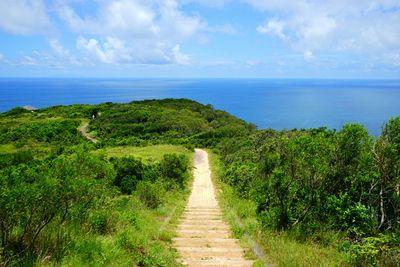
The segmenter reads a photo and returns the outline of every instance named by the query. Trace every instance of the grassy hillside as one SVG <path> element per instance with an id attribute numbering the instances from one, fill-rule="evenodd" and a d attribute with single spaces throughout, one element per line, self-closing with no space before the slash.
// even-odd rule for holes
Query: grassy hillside
<path id="1" fill-rule="evenodd" d="M 164 99 L 115 104 L 57 106 L 32 111 L 16 108 L 0 115 L 0 265 L 30 266 L 35 265 L 88 266 L 178 266 L 176 252 L 171 246 L 174 221 L 182 210 L 188 193 L 193 147 L 212 149 L 216 178 L 221 189 L 221 200 L 237 236 L 255 239 L 270 262 L 278 266 L 343 265 L 399 266 L 400 242 L 400 118 L 390 119 L 379 138 L 372 138 L 361 124 L 345 125 L 339 132 L 323 128 L 285 131 L 257 130 L 254 126 L 226 113 L 187 99 Z M 89 122 L 88 133 L 99 141 L 95 144 L 82 136 L 78 129 L 82 124 Z"/>
<path id="2" fill-rule="evenodd" d="M 37 265 L 84 266 L 179 266 L 175 250 L 171 246 L 171 239 L 174 233 L 174 223 L 184 207 L 187 195 L 190 178 L 193 147 L 205 145 L 216 146 L 220 140 L 239 131 L 244 132 L 253 131 L 254 127 L 225 113 L 189 100 L 136 101 L 128 104 L 114 104 L 58 106 L 40 109 L 33 112 L 18 108 L 0 114 L 0 265 L 32 266 Z M 89 122 L 89 131 L 99 142 L 95 144 L 84 138 L 78 130 L 81 124 Z"/>

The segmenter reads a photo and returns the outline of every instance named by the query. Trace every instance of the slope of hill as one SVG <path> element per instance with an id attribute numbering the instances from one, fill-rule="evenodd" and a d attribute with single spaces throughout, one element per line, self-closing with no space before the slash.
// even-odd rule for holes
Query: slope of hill
<path id="1" fill-rule="evenodd" d="M 235 214 L 243 223 L 231 222 L 238 236 L 249 236 L 258 241 L 272 265 L 377 265 L 395 266 L 399 264 L 400 198 L 400 118 L 393 118 L 386 124 L 382 136 L 376 138 L 370 137 L 362 125 L 355 124 L 345 125 L 339 132 L 323 128 L 284 131 L 262 130 L 223 111 L 185 99 L 165 99 L 116 104 L 58 106 L 35 110 L 16 108 L 0 114 L 0 264 L 5 265 L 99 265 L 178 266 L 177 253 L 172 247 L 176 220 L 184 210 L 191 174 L 191 158 L 195 147 L 211 149 L 214 153 L 211 159 L 221 190 L 220 196 L 228 215 Z M 92 142 L 83 136 L 78 128 L 87 123 L 84 131 L 98 142 Z"/>

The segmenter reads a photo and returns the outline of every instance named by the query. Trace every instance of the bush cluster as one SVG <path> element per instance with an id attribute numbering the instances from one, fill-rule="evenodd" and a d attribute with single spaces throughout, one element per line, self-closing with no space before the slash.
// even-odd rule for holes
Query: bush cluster
<path id="1" fill-rule="evenodd" d="M 227 140 L 221 143 L 219 149 L 226 170 L 223 180 L 234 187 L 238 196 L 254 201 L 257 205 L 258 218 L 266 227 L 280 231 L 285 230 L 297 233 L 299 240 L 304 240 L 325 232 L 342 231 L 354 246 L 352 250 L 357 261 L 361 263 L 381 262 L 385 258 L 384 263 L 395 266 L 398 261 L 398 251 L 390 239 L 386 242 L 375 242 L 377 236 L 384 234 L 386 238 L 400 229 L 400 117 L 392 119 L 386 124 L 380 137 L 372 138 L 361 124 L 347 124 L 338 132 L 324 128 L 316 129 L 283 131 L 261 130 L 247 138 Z M 385 251 L 384 256 L 373 256 L 370 251 Z"/>
<path id="2" fill-rule="evenodd" d="M 112 219 L 109 215 L 110 210 L 102 208 L 103 203 L 108 199 L 120 194 L 136 194 L 143 205 L 151 209 L 155 209 L 163 203 L 166 190 L 171 184 L 175 184 L 174 188 L 181 188 L 186 180 L 189 161 L 185 157 L 172 154 L 166 155 L 162 162 L 150 163 L 144 163 L 139 159 L 130 157 L 116 158 L 109 160 L 91 153 L 84 147 L 78 147 L 69 155 L 53 155 L 41 160 L 35 160 L 13 155 L 11 163 L 0 170 L 0 263 L 6 265 L 15 263 L 22 259 L 34 259 L 46 251 L 54 256 L 58 253 L 59 258 L 63 255 L 64 244 L 70 238 L 67 233 L 76 235 L 75 225 L 88 225 L 87 230 L 102 235 L 109 233 L 112 229 Z M 117 188 L 120 193 L 116 193 L 113 186 Z"/>

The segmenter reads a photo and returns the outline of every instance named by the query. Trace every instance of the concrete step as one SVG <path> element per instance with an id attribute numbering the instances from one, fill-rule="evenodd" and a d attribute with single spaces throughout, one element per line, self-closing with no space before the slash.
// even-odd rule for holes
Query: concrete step
<path id="1" fill-rule="evenodd" d="M 213 231 L 188 231 L 180 230 L 182 231 L 178 231 L 177 236 L 183 238 L 230 238 L 230 233 L 229 231 L 219 232 L 215 230 Z"/>
<path id="2" fill-rule="evenodd" d="M 215 212 L 222 213 L 222 210 L 220 209 L 185 209 L 184 212 L 200 212 L 198 213 L 205 212 Z"/>
<path id="3" fill-rule="evenodd" d="M 216 210 L 220 211 L 221 209 L 217 206 L 206 206 L 202 207 L 194 206 L 188 206 L 184 209 L 187 210 L 194 210 L 192 211 L 197 210 L 199 211 L 204 210 Z"/>
<path id="4" fill-rule="evenodd" d="M 213 246 L 234 247 L 240 247 L 238 241 L 234 239 L 228 238 L 189 238 L 177 237 L 172 239 L 175 245 L 180 247 L 189 244 L 194 247 Z"/>
<path id="5" fill-rule="evenodd" d="M 228 225 L 221 220 L 202 220 L 204 221 L 198 220 L 180 220 L 178 226 L 179 224 L 188 225 L 194 225 L 198 226 L 202 225 L 219 226 L 226 226 Z"/>
<path id="6" fill-rule="evenodd" d="M 196 251 L 184 251 L 178 250 L 181 255 L 182 255 L 184 259 L 198 260 L 207 259 L 224 258 L 234 260 L 238 260 L 243 259 L 242 256 L 242 251 L 206 251 L 202 250 Z"/>
<path id="7" fill-rule="evenodd" d="M 199 259 L 201 260 L 195 259 L 188 259 L 182 262 L 184 264 L 193 267 L 199 267 L 203 266 L 214 267 L 251 267 L 253 264 L 253 262 L 248 260 L 238 259 L 215 258 L 214 258 L 212 259 Z"/>
<path id="8" fill-rule="evenodd" d="M 184 212 L 182 216 L 217 216 L 222 217 L 222 212 L 211 212 L 207 211 L 206 213 L 206 211 L 202 212 L 192 211 L 187 211 L 189 212 Z"/>
<path id="9" fill-rule="evenodd" d="M 194 229 L 182 229 L 177 232 L 181 233 L 185 233 L 202 234 L 210 233 L 215 234 L 221 234 L 221 235 L 225 234 L 229 234 L 231 232 L 228 230 L 223 230 L 225 229 L 219 230 L 221 229 L 212 230 Z"/>
<path id="10" fill-rule="evenodd" d="M 216 246 L 206 247 L 208 246 L 202 247 L 182 246 L 177 246 L 176 248 L 181 252 L 190 252 L 199 253 L 201 252 L 205 254 L 203 255 L 208 255 L 211 253 L 235 253 L 235 255 L 237 255 L 236 253 L 242 254 L 244 251 L 242 248 L 238 247 L 230 247 Z"/>
<path id="11" fill-rule="evenodd" d="M 194 224 L 182 224 L 178 225 L 177 229 L 188 230 L 202 230 L 206 231 L 211 230 L 224 230 L 229 231 L 230 229 L 227 225 L 220 223 L 222 224 L 206 224 L 202 225 Z"/>
<path id="12" fill-rule="evenodd" d="M 215 214 L 183 214 L 181 218 L 181 219 L 185 219 L 202 220 L 217 220 L 215 219 L 223 220 L 223 217 L 221 215 Z"/>

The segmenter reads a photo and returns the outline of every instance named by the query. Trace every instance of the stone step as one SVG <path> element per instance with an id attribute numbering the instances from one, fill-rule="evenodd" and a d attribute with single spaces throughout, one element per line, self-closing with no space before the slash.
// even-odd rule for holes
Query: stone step
<path id="1" fill-rule="evenodd" d="M 195 222 L 200 224 L 204 224 L 206 222 L 211 222 L 209 223 L 215 222 L 219 222 L 217 221 L 224 223 L 223 219 L 220 217 L 215 216 L 203 217 L 193 217 L 185 216 L 180 219 L 180 222 L 190 221 Z"/>
<path id="2" fill-rule="evenodd" d="M 182 251 L 178 249 L 179 253 L 183 256 L 184 259 L 197 260 L 208 259 L 212 259 L 221 258 L 233 260 L 239 260 L 243 259 L 242 256 L 242 251 L 206 251 L 202 250 L 194 251 Z"/>
<path id="3" fill-rule="evenodd" d="M 211 267 L 251 267 L 254 263 L 251 261 L 241 259 L 239 260 L 218 259 L 204 259 L 202 260 L 188 260 L 181 262 L 185 265 L 193 267 L 200 267 L 204 266 Z"/>
<path id="4" fill-rule="evenodd" d="M 202 207 L 196 206 L 188 206 L 184 209 L 187 210 L 216 210 L 220 211 L 221 209 L 217 206 L 206 206 Z"/>
<path id="5" fill-rule="evenodd" d="M 185 208 L 184 212 L 222 212 L 222 210 L 218 208 L 214 209 L 216 208 Z"/>
<path id="6" fill-rule="evenodd" d="M 231 253 L 235 253 L 235 255 L 243 253 L 244 251 L 242 248 L 238 247 L 230 247 L 214 246 L 208 247 L 206 246 L 202 247 L 182 246 L 177 246 L 176 248 L 181 252 L 187 252 L 202 253 L 205 255 L 210 255 L 210 253 L 227 253 L 227 254 Z"/>
<path id="7" fill-rule="evenodd" d="M 194 229 L 183 229 L 179 230 L 179 233 L 186 233 L 203 234 L 209 233 L 220 234 L 228 234 L 231 232 L 228 230 L 223 230 L 225 229 L 219 230 L 220 229 L 212 230 Z"/>
<path id="8" fill-rule="evenodd" d="M 184 246 L 189 245 L 194 247 L 211 246 L 235 247 L 240 247 L 238 241 L 234 239 L 228 238 L 189 238 L 175 237 L 177 238 L 173 238 L 173 241 L 176 246 Z"/>
<path id="9" fill-rule="evenodd" d="M 177 232 L 178 237 L 187 238 L 230 238 L 230 232 L 228 231 L 223 231 L 223 232 L 215 230 L 211 231 L 195 231 L 181 230 Z"/>
<path id="10" fill-rule="evenodd" d="M 210 230 L 224 230 L 229 231 L 230 229 L 226 224 L 222 224 L 222 223 L 220 224 L 202 224 L 204 225 L 198 224 L 182 224 L 178 225 L 177 229 L 196 230 L 196 229 L 201 230 L 207 231 Z"/>
<path id="11" fill-rule="evenodd" d="M 204 221 L 196 220 L 181 220 L 178 225 L 182 224 L 183 225 L 187 225 L 200 226 L 204 225 L 217 226 L 226 226 L 226 224 L 221 220 L 202 220 Z"/>
<path id="12" fill-rule="evenodd" d="M 195 218 L 199 217 L 203 218 L 204 217 L 214 217 L 212 218 L 216 217 L 221 218 L 222 216 L 222 214 L 220 213 L 204 213 L 198 212 L 194 212 L 192 213 L 183 213 L 182 216 L 183 218 L 188 217 L 197 217 Z"/>
<path id="13" fill-rule="evenodd" d="M 222 217 L 222 213 L 220 212 L 212 212 L 206 211 L 202 212 L 192 211 L 185 211 L 182 216 L 192 216 L 190 215 L 199 216 L 217 216 Z"/>

